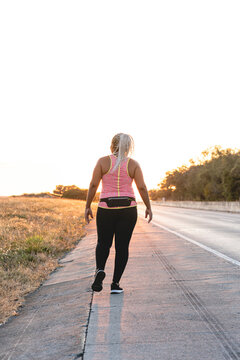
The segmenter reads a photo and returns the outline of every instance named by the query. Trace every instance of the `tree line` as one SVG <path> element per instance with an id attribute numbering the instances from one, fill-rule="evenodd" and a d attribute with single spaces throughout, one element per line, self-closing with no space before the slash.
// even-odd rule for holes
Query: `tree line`
<path id="1" fill-rule="evenodd" d="M 27 197 L 48 198 L 64 198 L 69 199 L 86 200 L 88 191 L 88 189 L 84 189 L 80 188 L 75 185 L 56 185 L 56 187 L 53 191 L 52 193 L 48 192 L 34 193 L 25 193 L 21 195 L 11 195 L 14 197 L 22 196 Z M 96 193 L 96 194 L 93 200 L 94 202 L 98 202 L 99 200 L 100 193 Z"/>
<path id="2" fill-rule="evenodd" d="M 53 189 L 53 194 L 58 197 L 71 199 L 86 200 L 88 189 L 82 189 L 78 187 L 75 185 L 70 185 L 66 186 L 62 185 L 57 185 L 55 189 L 54 191 Z M 99 199 L 99 193 L 96 193 L 95 197 L 94 197 L 93 201 L 98 201 Z"/>
<path id="3" fill-rule="evenodd" d="M 173 170 L 166 172 L 165 177 L 162 182 L 158 184 L 159 188 L 149 191 L 150 198 L 153 200 L 157 200 L 165 198 L 167 200 L 175 200 L 206 201 L 233 201 L 240 200 L 240 150 L 227 149 L 223 149 L 219 146 L 215 146 L 203 151 L 201 154 L 201 158 L 196 162 L 189 160 L 190 164 L 189 166 L 184 165 Z"/>

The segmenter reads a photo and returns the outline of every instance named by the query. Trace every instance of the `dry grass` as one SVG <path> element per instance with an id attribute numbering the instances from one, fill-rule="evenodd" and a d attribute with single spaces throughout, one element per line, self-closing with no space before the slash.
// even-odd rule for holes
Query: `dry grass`
<path id="1" fill-rule="evenodd" d="M 12 315 L 16 315 L 18 307 L 23 303 L 26 294 L 36 289 L 58 265 L 58 260 L 67 252 L 75 247 L 77 243 L 85 233 L 84 226 L 84 215 L 85 201 L 61 199 L 52 199 L 30 198 L 19 197 L 13 198 L 0 198 L 0 323 L 4 322 Z M 93 205 L 93 210 L 97 208 Z"/>

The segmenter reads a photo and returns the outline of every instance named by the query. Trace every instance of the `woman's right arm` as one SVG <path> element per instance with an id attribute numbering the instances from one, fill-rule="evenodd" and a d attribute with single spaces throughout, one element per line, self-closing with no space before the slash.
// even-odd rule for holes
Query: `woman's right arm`
<path id="1" fill-rule="evenodd" d="M 145 218 L 149 217 L 148 222 L 149 223 L 152 219 L 152 213 L 151 206 L 149 198 L 148 191 L 146 185 L 144 181 L 143 174 L 140 165 L 137 163 L 136 162 L 137 165 L 134 172 L 134 180 L 135 182 L 141 197 L 145 205 L 146 205 Z"/>
<path id="2" fill-rule="evenodd" d="M 87 195 L 85 211 L 85 219 L 88 225 L 90 217 L 93 218 L 93 216 L 91 208 L 91 204 L 94 197 L 96 193 L 98 187 L 101 180 L 102 175 L 101 166 L 101 159 L 99 159 L 94 169 L 91 182 L 90 183 Z"/>

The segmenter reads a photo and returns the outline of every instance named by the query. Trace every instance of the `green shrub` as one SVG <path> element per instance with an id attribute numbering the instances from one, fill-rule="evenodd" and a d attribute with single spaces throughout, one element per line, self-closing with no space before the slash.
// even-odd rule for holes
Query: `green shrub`
<path id="1" fill-rule="evenodd" d="M 45 252 L 48 253 L 52 252 L 51 251 L 51 247 L 47 244 L 45 242 L 42 236 L 36 235 L 30 237 L 25 240 L 25 246 L 24 251 L 29 254 L 35 253 L 34 254 Z"/>

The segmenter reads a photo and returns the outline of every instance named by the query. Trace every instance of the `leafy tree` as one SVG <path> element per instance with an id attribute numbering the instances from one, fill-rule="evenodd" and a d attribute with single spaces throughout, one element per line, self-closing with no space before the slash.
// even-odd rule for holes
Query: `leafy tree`
<path id="1" fill-rule="evenodd" d="M 165 178 L 163 180 L 159 185 L 159 189 L 150 191 L 150 196 L 152 200 L 155 200 L 163 198 L 174 200 L 201 200 L 212 201 L 223 200 L 230 201 L 239 200 L 240 196 L 240 150 L 227 149 L 223 149 L 219 146 L 214 146 L 216 147 L 206 149 L 201 154 L 201 156 L 196 163 L 191 158 L 189 167 L 183 166 L 171 171 L 166 172 Z"/>
<path id="2" fill-rule="evenodd" d="M 79 188 L 75 185 L 67 186 L 61 185 L 57 185 L 55 191 L 54 189 L 53 193 L 58 196 L 62 196 L 64 193 L 65 192 L 69 190 L 76 189 L 77 189 Z"/>
<path id="3" fill-rule="evenodd" d="M 87 194 L 87 189 L 72 188 L 67 190 L 62 194 L 62 198 L 76 199 L 81 200 L 86 200 Z"/>

